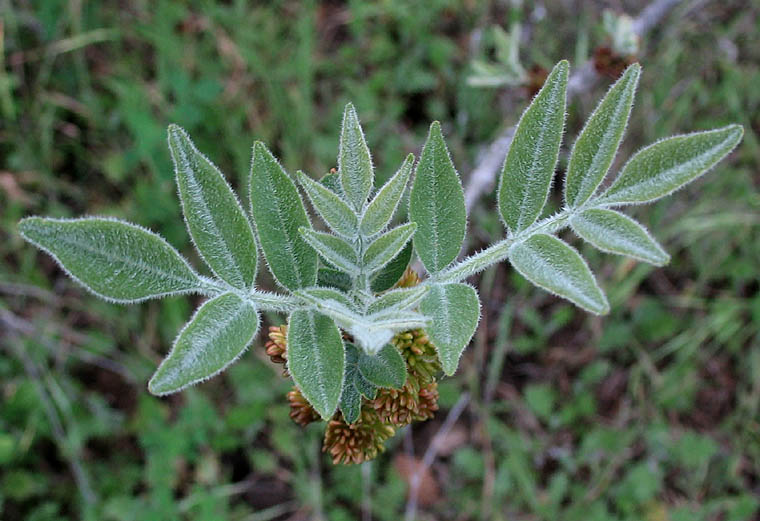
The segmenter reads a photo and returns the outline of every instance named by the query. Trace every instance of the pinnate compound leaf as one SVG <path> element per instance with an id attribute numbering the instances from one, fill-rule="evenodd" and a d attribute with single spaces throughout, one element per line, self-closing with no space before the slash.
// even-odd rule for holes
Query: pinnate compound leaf
<path id="1" fill-rule="evenodd" d="M 348 200 L 357 211 L 362 210 L 373 185 L 373 169 L 370 152 L 365 140 L 354 105 L 349 103 L 345 108 L 340 139 L 338 161 L 338 168 L 341 184 Z"/>
<path id="2" fill-rule="evenodd" d="M 609 310 L 609 305 L 604 294 L 597 284 L 587 264 L 577 251 L 556 237 L 545 234 L 536 234 L 524 241 L 516 244 L 510 249 L 509 256 L 510 261 L 517 271 L 532 283 L 550 292 L 567 299 L 582 308 L 595 314 L 606 314 Z"/>
<path id="3" fill-rule="evenodd" d="M 409 200 L 409 220 L 417 225 L 419 232 L 414 237 L 414 247 L 422 263 L 429 273 L 437 273 L 449 265 L 458 255 L 464 240 L 466 228 L 466 210 L 462 185 L 449 154 L 438 121 L 431 125 L 428 137 L 418 162 Z"/>
<path id="4" fill-rule="evenodd" d="M 356 252 L 353 247 L 344 240 L 334 235 L 322 232 L 318 232 L 308 228 L 301 228 L 300 232 L 303 238 L 311 247 L 315 249 L 324 260 L 339 269 L 347 273 L 352 274 L 358 273 L 358 260 Z"/>
<path id="5" fill-rule="evenodd" d="M 366 380 L 377 387 L 386 388 L 394 388 L 399 389 L 405 385 L 407 374 L 405 361 L 397 348 L 391 344 L 385 344 L 376 354 L 370 355 L 363 352 L 359 355 L 358 365 L 359 371 Z"/>
<path id="6" fill-rule="evenodd" d="M 288 354 L 288 369 L 295 383 L 305 397 L 323 419 L 328 420 L 336 410 L 340 399 L 343 384 L 345 365 L 345 353 L 340 332 L 332 319 L 311 310 L 296 310 L 290 316 L 287 336 Z"/>
<path id="7" fill-rule="evenodd" d="M 605 204 L 629 204 L 642 203 L 655 200 L 671 193 L 702 175 L 728 154 L 741 140 L 743 133 L 743 126 L 734 124 L 719 129 L 676 136 L 659 141 L 639 151 L 628 161 L 617 178 L 601 197 L 599 202 Z"/>
<path id="8" fill-rule="evenodd" d="M 510 148 L 505 160 L 500 178 L 498 191 L 499 211 L 509 231 L 516 234 L 534 223 L 543 209 L 547 198 L 558 157 L 564 126 L 569 63 L 563 60 L 556 65 L 547 78 L 544 85 L 523 114 L 517 126 Z"/>
<path id="9" fill-rule="evenodd" d="M 354 212 L 340 197 L 320 183 L 311 179 L 302 172 L 298 172 L 298 178 L 300 183 L 306 192 L 311 202 L 315 209 L 331 229 L 342 236 L 353 239 L 357 235 L 358 219 Z"/>
<path id="10" fill-rule="evenodd" d="M 392 178 L 381 188 L 367 207 L 361 220 L 360 230 L 363 235 L 367 237 L 374 235 L 384 229 L 391 220 L 403 195 L 412 171 L 414 163 L 414 154 L 409 154 L 400 168 Z"/>
<path id="11" fill-rule="evenodd" d="M 387 290 L 393 287 L 401 278 L 409 265 L 413 251 L 413 247 L 410 241 L 392 260 L 381 269 L 374 274 L 371 280 L 371 287 L 372 291 L 379 293 Z"/>
<path id="12" fill-rule="evenodd" d="M 608 209 L 589 209 L 571 218 L 570 223 L 572 229 L 581 238 L 603 251 L 627 256 L 659 266 L 666 264 L 669 260 L 669 256 L 642 225 L 624 214 Z"/>
<path id="13" fill-rule="evenodd" d="M 148 384 L 150 392 L 156 395 L 165 395 L 179 391 L 186 387 L 207 379 L 221 372 L 241 355 L 253 339 L 259 328 L 259 318 L 255 308 L 235 294 L 225 293 L 205 302 L 179 334 L 169 354 L 160 365 Z"/>
<path id="14" fill-rule="evenodd" d="M 442 284 L 432 285 L 420 305 L 420 311 L 429 318 L 429 324 L 424 328 L 436 349 L 444 372 L 450 376 L 455 373 L 462 353 L 469 343 L 476 329 L 480 316 L 480 305 L 477 293 L 473 287 L 462 283 Z"/>
<path id="15" fill-rule="evenodd" d="M 52 256 L 72 278 L 97 295 L 108 300 L 125 303 L 196 291 L 203 286 L 202 280 L 176 250 L 161 237 L 141 227 L 109 218 L 55 219 L 51 218 L 29 217 L 19 222 L 19 231 L 25 239 Z"/>
<path id="16" fill-rule="evenodd" d="M 257 252 L 253 230 L 237 198 L 221 173 L 213 163 L 198 151 L 185 131 L 176 125 L 170 125 L 168 131 L 168 142 L 175 169 L 178 190 L 188 230 L 200 255 L 216 275 L 233 286 L 242 289 L 252 287 L 257 268 Z"/>
<path id="17" fill-rule="evenodd" d="M 381 235 L 370 244 L 364 254 L 363 259 L 364 269 L 371 273 L 378 270 L 387 264 L 398 255 L 409 240 L 415 233 L 416 227 L 415 223 L 408 223 L 397 227 Z"/>
<path id="18" fill-rule="evenodd" d="M 310 225 L 303 203 L 295 185 L 263 143 L 255 142 L 253 150 L 250 185 L 251 210 L 261 246 L 269 268 L 277 282 L 284 287 L 291 290 L 314 285 L 317 273 L 318 259 L 316 252 L 303 240 L 298 229 Z"/>
<path id="19" fill-rule="evenodd" d="M 641 69 L 638 64 L 632 64 L 611 88 L 590 117 L 572 149 L 568 167 L 565 185 L 565 200 L 569 207 L 574 208 L 584 204 L 594 193 L 604 178 L 612 163 L 624 134 L 632 107 Z"/>

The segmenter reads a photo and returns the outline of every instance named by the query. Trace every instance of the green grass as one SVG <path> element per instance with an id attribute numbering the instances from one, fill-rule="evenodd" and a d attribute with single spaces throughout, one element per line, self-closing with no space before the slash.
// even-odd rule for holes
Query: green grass
<path id="1" fill-rule="evenodd" d="M 509 19 L 530 23 L 530 43 L 522 49 L 523 64 L 547 67 L 564 57 L 577 65 L 601 40 L 596 2 L 570 9 L 547 1 L 545 16 L 536 20 L 526 8 L 506 10 L 501 2 L 420 1 L 336 2 L 169 2 L 6 2 L 1 2 L 4 51 L 0 83 L 0 517 L 5 520 L 286 519 L 294 514 L 332 520 L 360 518 L 368 486 L 375 520 L 398 520 L 404 511 L 406 487 L 396 456 L 406 451 L 402 432 L 364 478 L 359 467 L 332 467 L 320 451 L 321 427 L 299 428 L 288 419 L 287 383 L 257 345 L 223 376 L 167 400 L 150 397 L 144 385 L 193 307 L 184 297 L 130 307 L 103 304 L 70 282 L 49 259 L 21 241 L 14 224 L 24 215 L 112 214 L 153 228 L 188 255 L 191 249 L 180 215 L 165 134 L 168 123 L 182 125 L 239 188 L 245 184 L 253 139 L 264 140 L 289 168 L 320 174 L 334 166 L 342 107 L 349 99 L 357 106 L 381 180 L 392 173 L 408 151 L 418 152 L 430 121 L 441 119 L 458 169 L 466 178 L 482 148 L 503 125 L 514 123 L 529 98 L 521 89 L 490 91 L 465 86 L 474 32 Z M 470 392 L 470 403 L 433 466 L 440 502 L 420 508 L 420 519 L 728 521 L 758 520 L 760 465 L 760 293 L 757 280 L 760 255 L 760 6 L 710 1 L 696 13 L 678 15 L 644 42 L 642 83 L 621 157 L 662 136 L 738 122 L 745 126 L 745 140 L 731 158 L 693 186 L 654 206 L 634 212 L 666 246 L 674 261 L 661 270 L 584 250 L 610 296 L 612 314 L 596 319 L 533 288 L 504 265 L 481 275 L 484 319 L 456 377 L 443 381 L 440 417 L 410 434 L 419 458 L 461 392 Z M 502 233 L 491 194 L 471 213 L 471 229 L 483 244 Z M 573 137 L 607 85 L 601 84 L 569 106 L 568 133 Z"/>

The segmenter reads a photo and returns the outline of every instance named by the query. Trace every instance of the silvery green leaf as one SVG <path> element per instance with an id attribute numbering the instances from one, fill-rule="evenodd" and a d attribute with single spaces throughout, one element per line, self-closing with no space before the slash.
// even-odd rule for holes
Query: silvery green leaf
<path id="1" fill-rule="evenodd" d="M 302 238 L 298 230 L 302 227 L 308 227 L 310 223 L 303 204 L 295 185 L 263 143 L 255 142 L 253 149 L 253 157 L 251 170 L 250 189 L 251 210 L 261 246 L 269 268 L 277 282 L 284 287 L 293 290 L 298 288 L 312 286 L 316 280 L 318 260 L 317 254 Z"/>
<path id="2" fill-rule="evenodd" d="M 342 198 L 345 198 L 342 187 L 340 181 L 340 176 L 337 171 L 333 171 L 326 174 L 319 180 L 320 184 L 321 184 Z"/>
<path id="3" fill-rule="evenodd" d="M 346 423 L 350 424 L 354 422 L 358 419 L 361 408 L 361 395 L 360 391 L 356 385 L 357 375 L 359 374 L 358 365 L 359 351 L 352 343 L 345 343 L 345 370 L 344 383 L 340 400 L 339 407 Z"/>
<path id="4" fill-rule="evenodd" d="M 331 288 L 321 287 L 312 287 L 310 288 L 306 288 L 296 291 L 295 294 L 313 304 L 320 304 L 329 301 L 333 301 L 349 310 L 353 310 L 355 306 L 354 302 L 344 293 Z"/>
<path id="5" fill-rule="evenodd" d="M 254 307 L 235 294 L 225 293 L 205 302 L 179 334 L 170 352 L 160 365 L 148 384 L 150 392 L 156 395 L 165 395 L 179 391 L 186 387 L 207 379 L 221 372 L 241 355 L 253 339 L 259 327 L 259 317 Z"/>
<path id="6" fill-rule="evenodd" d="M 632 107 L 641 69 L 638 64 L 632 64 L 611 88 L 590 117 L 572 149 L 568 167 L 565 185 L 565 200 L 569 207 L 574 208 L 583 204 L 592 196 L 610 168 L 623 136 Z"/>
<path id="7" fill-rule="evenodd" d="M 413 251 L 412 243 L 407 243 L 406 245 L 397 256 L 372 276 L 371 283 L 371 287 L 372 291 L 379 293 L 387 290 L 391 288 L 401 279 L 409 264 Z"/>
<path id="8" fill-rule="evenodd" d="M 316 231 L 309 228 L 300 228 L 301 235 L 306 242 L 319 253 L 320 256 L 326 261 L 337 268 L 349 274 L 355 274 L 359 271 L 357 254 L 353 247 L 344 240 L 337 236 L 326 233 Z"/>
<path id="9" fill-rule="evenodd" d="M 409 202 L 409 220 L 417 225 L 419 232 L 414 237 L 414 247 L 421 261 L 429 273 L 435 273 L 445 268 L 457 257 L 464 241 L 466 226 L 466 212 L 463 189 L 443 138 L 439 122 L 434 122 L 431 127 L 417 166 Z"/>
<path id="10" fill-rule="evenodd" d="M 338 161 L 338 170 L 343 191 L 355 210 L 359 211 L 363 209 L 373 185 L 373 168 L 369 149 L 366 143 L 355 108 L 349 103 L 345 108 L 340 139 Z"/>
<path id="11" fill-rule="evenodd" d="M 345 362 L 344 348 L 340 332 L 332 319 L 316 312 L 308 310 L 297 310 L 290 315 L 287 335 L 288 355 L 288 369 L 301 392 L 323 419 L 328 420 L 335 411 L 338 405 L 343 385 Z"/>
<path id="12" fill-rule="evenodd" d="M 428 290 L 427 286 L 418 285 L 410 288 L 401 288 L 390 291 L 381 296 L 369 305 L 367 312 L 371 314 L 392 310 L 402 311 L 414 307 L 424 296 Z"/>
<path id="13" fill-rule="evenodd" d="M 377 395 L 377 387 L 371 383 L 358 371 L 355 374 L 354 384 L 357 390 L 365 397 L 370 400 L 374 400 Z"/>
<path id="14" fill-rule="evenodd" d="M 361 374 L 368 382 L 378 387 L 400 389 L 406 381 L 407 373 L 406 364 L 401 354 L 397 348 L 390 344 L 385 344 L 376 354 L 370 355 L 363 352 L 359 355 L 358 367 Z"/>
<path id="15" fill-rule="evenodd" d="M 344 419 L 347 424 L 353 424 L 359 417 L 361 409 L 361 395 L 354 383 L 356 371 L 347 372 L 340 399 L 340 409 Z"/>
<path id="16" fill-rule="evenodd" d="M 536 234 L 526 240 L 511 247 L 509 254 L 510 261 L 517 271 L 534 284 L 550 292 L 567 299 L 582 308 L 595 314 L 606 314 L 609 310 L 609 305 L 604 294 L 597 284 L 587 264 L 577 251 L 556 237 L 545 234 Z"/>
<path id="17" fill-rule="evenodd" d="M 337 195 L 320 183 L 311 179 L 302 172 L 298 172 L 298 178 L 300 183 L 306 192 L 313 206 L 329 227 L 337 233 L 345 237 L 353 239 L 357 235 L 358 222 L 358 218 L 352 209 Z"/>
<path id="18" fill-rule="evenodd" d="M 570 223 L 572 229 L 579 236 L 602 251 L 628 256 L 637 259 L 659 266 L 666 264 L 669 260 L 669 256 L 642 225 L 624 214 L 608 209 L 589 209 L 571 218 Z"/>
<path id="19" fill-rule="evenodd" d="M 403 164 L 392 178 L 381 188 L 367 207 L 361 220 L 360 230 L 363 235 L 368 237 L 376 234 L 383 230 L 391 220 L 403 195 L 413 168 L 414 160 L 414 154 L 409 154 Z"/>
<path id="20" fill-rule="evenodd" d="M 450 376 L 455 373 L 462 353 L 469 343 L 476 329 L 480 316 L 480 305 L 477 293 L 471 286 L 459 282 L 449 284 L 436 284 L 432 286 L 420 304 L 420 311 L 429 318 L 429 322 L 425 329 L 438 354 L 444 372 Z"/>
<path id="21" fill-rule="evenodd" d="M 322 314 L 333 319 L 338 326 L 344 329 L 350 329 L 363 322 L 362 316 L 354 310 L 354 304 L 343 295 L 337 292 L 332 294 L 328 293 L 329 288 L 308 288 L 310 289 L 296 291 L 296 295 L 300 297 L 313 306 Z"/>
<path id="22" fill-rule="evenodd" d="M 374 272 L 382 268 L 398 255 L 405 245 L 414 234 L 417 226 L 413 223 L 408 223 L 399 226 L 381 235 L 368 246 L 364 254 L 363 259 L 364 269 L 370 273 Z"/>
<path id="23" fill-rule="evenodd" d="M 671 137 L 657 142 L 636 153 L 626 164 L 619 175 L 598 202 L 605 204 L 621 204 L 642 203 L 655 200 L 669 194 L 702 175 L 723 158 L 740 142 L 744 129 L 739 125 L 729 125 L 719 129 Z"/>
<path id="24" fill-rule="evenodd" d="M 252 287 L 257 269 L 257 252 L 253 231 L 236 196 L 216 166 L 198 151 L 184 130 L 175 125 L 170 125 L 168 131 L 168 142 L 174 164 L 179 194 L 185 219 L 189 232 L 200 255 L 216 275 L 233 286 L 241 289 Z"/>
<path id="25" fill-rule="evenodd" d="M 317 282 L 319 286 L 326 287 L 331 287 L 339 290 L 348 291 L 351 289 L 352 285 L 351 277 L 339 270 L 326 267 L 320 267 L 318 271 L 318 278 Z"/>
<path id="26" fill-rule="evenodd" d="M 498 192 L 499 210 L 504 221 L 511 233 L 516 233 L 533 224 L 540 214 L 546 202 L 559 152 L 565 117 L 566 97 L 569 63 L 563 60 L 556 65 L 547 78 L 544 85 L 523 114 L 518 124 L 501 173 Z"/>
<path id="27" fill-rule="evenodd" d="M 384 311 L 375 315 L 370 315 L 367 319 L 372 321 L 367 326 L 367 331 L 372 331 L 386 329 L 397 332 L 424 327 L 429 323 L 428 319 L 424 314 L 408 311 L 392 313 L 388 311 Z"/>
<path id="28" fill-rule="evenodd" d="M 198 291 L 203 285 L 202 280 L 176 250 L 161 237 L 139 226 L 108 218 L 60 219 L 30 217 L 19 222 L 19 231 L 25 239 L 53 257 L 69 276 L 100 297 L 116 302 L 127 303 L 176 294 Z"/>
<path id="29" fill-rule="evenodd" d="M 354 384 L 357 390 L 365 397 L 370 400 L 374 400 L 377 395 L 377 387 L 366 379 L 358 370 L 355 374 L 355 379 Z"/>
<path id="30" fill-rule="evenodd" d="M 375 398 L 377 393 L 377 387 L 372 384 L 362 376 L 358 369 L 358 362 L 360 354 L 359 348 L 352 343 L 346 341 L 345 345 L 346 353 L 346 368 L 347 366 L 346 376 L 349 377 L 349 368 L 353 370 L 350 371 L 353 378 L 352 382 L 356 388 L 362 395 L 371 400 Z"/>

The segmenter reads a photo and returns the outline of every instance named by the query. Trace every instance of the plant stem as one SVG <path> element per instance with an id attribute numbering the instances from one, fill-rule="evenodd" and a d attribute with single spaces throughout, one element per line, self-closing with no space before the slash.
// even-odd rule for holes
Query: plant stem
<path id="1" fill-rule="evenodd" d="M 552 234 L 566 227 L 570 218 L 575 213 L 581 211 L 586 207 L 573 209 L 567 208 L 534 224 L 515 234 L 509 234 L 506 238 L 471 256 L 433 276 L 429 280 L 434 283 L 450 283 L 459 282 L 491 266 L 508 258 L 510 250 L 514 245 L 521 243 L 537 233 L 543 233 Z"/>

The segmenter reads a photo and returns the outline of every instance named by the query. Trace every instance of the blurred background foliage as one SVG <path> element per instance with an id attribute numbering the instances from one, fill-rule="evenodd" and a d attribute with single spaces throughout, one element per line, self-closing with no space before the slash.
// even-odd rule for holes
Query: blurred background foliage
<path id="1" fill-rule="evenodd" d="M 77 287 L 46 257 L 22 242 L 14 225 L 24 215 L 110 214 L 150 227 L 192 257 L 175 191 L 164 130 L 171 121 L 184 127 L 244 194 L 253 139 L 266 141 L 290 171 L 300 167 L 317 176 L 334 167 L 341 110 L 350 99 L 358 108 L 381 180 L 393 172 L 407 152 L 419 152 L 429 121 L 441 119 L 455 160 L 465 180 L 492 138 L 515 121 L 530 99 L 529 87 L 478 88 L 467 84 L 474 61 L 494 60 L 493 27 L 520 23 L 520 61 L 534 76 L 564 57 L 578 67 L 607 44 L 601 13 L 606 8 L 635 15 L 647 2 L 634 0 L 533 2 L 497 0 L 330 1 L 0 0 L 0 380 L 0 517 L 4 520 L 136 520 L 401 519 L 409 476 L 451 407 L 464 391 L 471 397 L 466 411 L 442 440 L 421 491 L 418 519 L 728 521 L 760 520 L 760 141 L 760 5 L 756 0 L 686 1 L 641 43 L 642 83 L 621 157 L 664 135 L 740 122 L 747 129 L 744 143 L 715 172 L 664 202 L 635 211 L 674 256 L 662 270 L 585 250 L 611 298 L 612 315 L 596 319 L 533 288 L 503 264 L 479 276 L 485 316 L 456 378 L 443 380 L 440 417 L 397 436 L 386 454 L 367 467 L 332 467 L 320 450 L 321 427 L 299 428 L 288 419 L 287 384 L 257 344 L 222 377 L 163 400 L 149 396 L 144 385 L 193 307 L 186 297 L 128 307 L 106 304 Z M 491 193 L 470 212 L 472 250 L 502 234 Z M 569 105 L 568 145 L 611 80 L 604 77 Z"/>

